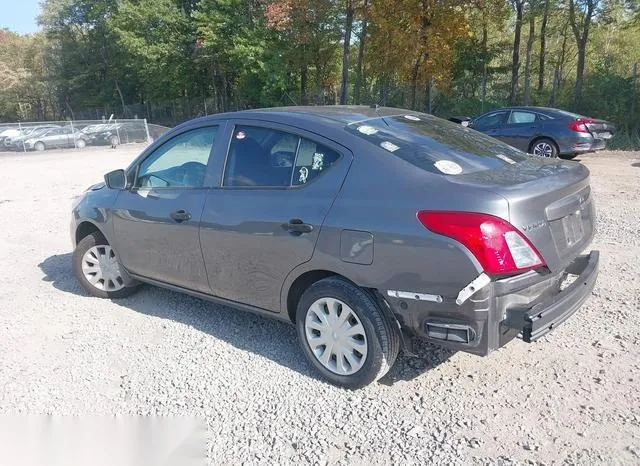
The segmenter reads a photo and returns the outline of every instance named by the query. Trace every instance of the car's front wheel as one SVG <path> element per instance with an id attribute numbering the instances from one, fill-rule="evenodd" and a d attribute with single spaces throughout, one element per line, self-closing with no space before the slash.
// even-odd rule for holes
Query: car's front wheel
<path id="1" fill-rule="evenodd" d="M 333 384 L 350 389 L 360 388 L 384 376 L 394 363 L 400 349 L 400 338 L 399 331 L 390 317 L 379 305 L 374 297 L 368 292 L 341 278 L 331 277 L 317 282 L 306 290 L 299 302 L 296 315 L 296 328 L 302 349 L 309 362 L 322 377 Z"/>
<path id="2" fill-rule="evenodd" d="M 86 141 L 83 139 L 78 139 L 76 142 L 76 148 L 82 148 L 86 147 Z"/>
<path id="3" fill-rule="evenodd" d="M 45 149 L 46 148 L 44 143 L 39 141 L 35 143 L 34 148 L 37 151 L 44 151 Z"/>
<path id="4" fill-rule="evenodd" d="M 128 285 L 114 250 L 101 233 L 95 232 L 82 239 L 75 248 L 72 259 L 74 272 L 80 284 L 92 296 L 103 298 L 122 298 L 130 295 L 137 290 L 137 285 Z"/>

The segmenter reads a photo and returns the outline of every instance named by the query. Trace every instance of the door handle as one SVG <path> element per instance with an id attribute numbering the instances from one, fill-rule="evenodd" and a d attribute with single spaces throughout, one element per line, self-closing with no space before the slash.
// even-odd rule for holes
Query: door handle
<path id="1" fill-rule="evenodd" d="M 190 220 L 191 218 L 191 214 L 187 211 L 183 209 L 181 209 L 171 213 L 170 216 L 173 220 L 179 223 Z"/>
<path id="2" fill-rule="evenodd" d="M 309 224 L 304 223 L 301 219 L 294 218 L 287 223 L 281 224 L 282 228 L 291 233 L 300 233 L 298 234 L 307 233 L 313 231 L 313 226 Z"/>

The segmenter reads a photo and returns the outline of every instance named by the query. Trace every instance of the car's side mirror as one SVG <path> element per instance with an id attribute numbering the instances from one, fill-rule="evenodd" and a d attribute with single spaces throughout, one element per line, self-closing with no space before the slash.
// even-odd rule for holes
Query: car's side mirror
<path id="1" fill-rule="evenodd" d="M 125 189 L 126 185 L 126 174 L 123 169 L 119 169 L 108 173 L 104 177 L 105 183 L 108 188 L 120 190 Z"/>

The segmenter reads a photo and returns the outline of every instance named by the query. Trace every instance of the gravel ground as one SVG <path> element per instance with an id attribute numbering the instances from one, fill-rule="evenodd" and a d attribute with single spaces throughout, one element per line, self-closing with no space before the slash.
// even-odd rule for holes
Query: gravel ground
<path id="1" fill-rule="evenodd" d="M 579 313 L 535 345 L 515 341 L 485 359 L 421 344 L 419 358 L 402 357 L 383 382 L 355 392 L 338 389 L 314 378 L 298 348 L 293 327 L 150 286 L 130 298 L 114 302 L 87 297 L 72 276 L 68 224 L 72 198 L 111 169 L 125 166 L 141 147 L 121 147 L 115 150 L 60 151 L 29 155 L 0 155 L 0 215 L 4 222 L 0 242 L 0 413 L 105 414 L 192 414 L 205 416 L 209 427 L 209 456 L 211 463 L 426 464 L 640 464 L 640 226 L 640 153 L 604 152 L 580 158 L 590 168 L 599 212 L 598 233 L 593 247 L 601 251 L 601 274 L 592 296 Z"/>

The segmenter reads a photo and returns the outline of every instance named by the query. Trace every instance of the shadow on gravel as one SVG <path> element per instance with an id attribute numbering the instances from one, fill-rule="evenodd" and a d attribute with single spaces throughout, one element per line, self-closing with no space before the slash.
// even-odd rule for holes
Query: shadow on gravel
<path id="1" fill-rule="evenodd" d="M 640 168 L 640 162 L 634 162 L 636 163 L 632 163 L 631 166 L 634 167 Z"/>
<path id="2" fill-rule="evenodd" d="M 113 301 L 117 305 L 127 308 L 139 313 L 162 318 L 188 325 L 230 344 L 239 349 L 254 353 L 310 377 L 318 378 L 308 365 L 298 345 L 295 328 L 287 323 L 245 312 L 180 293 L 149 285 L 145 285 L 135 294 L 130 297 Z M 455 352 L 423 342 L 415 342 L 414 347 L 417 357 L 400 355 L 390 372 L 380 380 L 380 384 L 391 385 L 398 381 L 409 381 L 444 362 Z M 61 291 L 84 297 L 89 296 L 75 279 L 71 265 L 71 253 L 49 256 L 38 265 L 45 275 L 42 280 L 51 283 L 53 287 Z"/>

